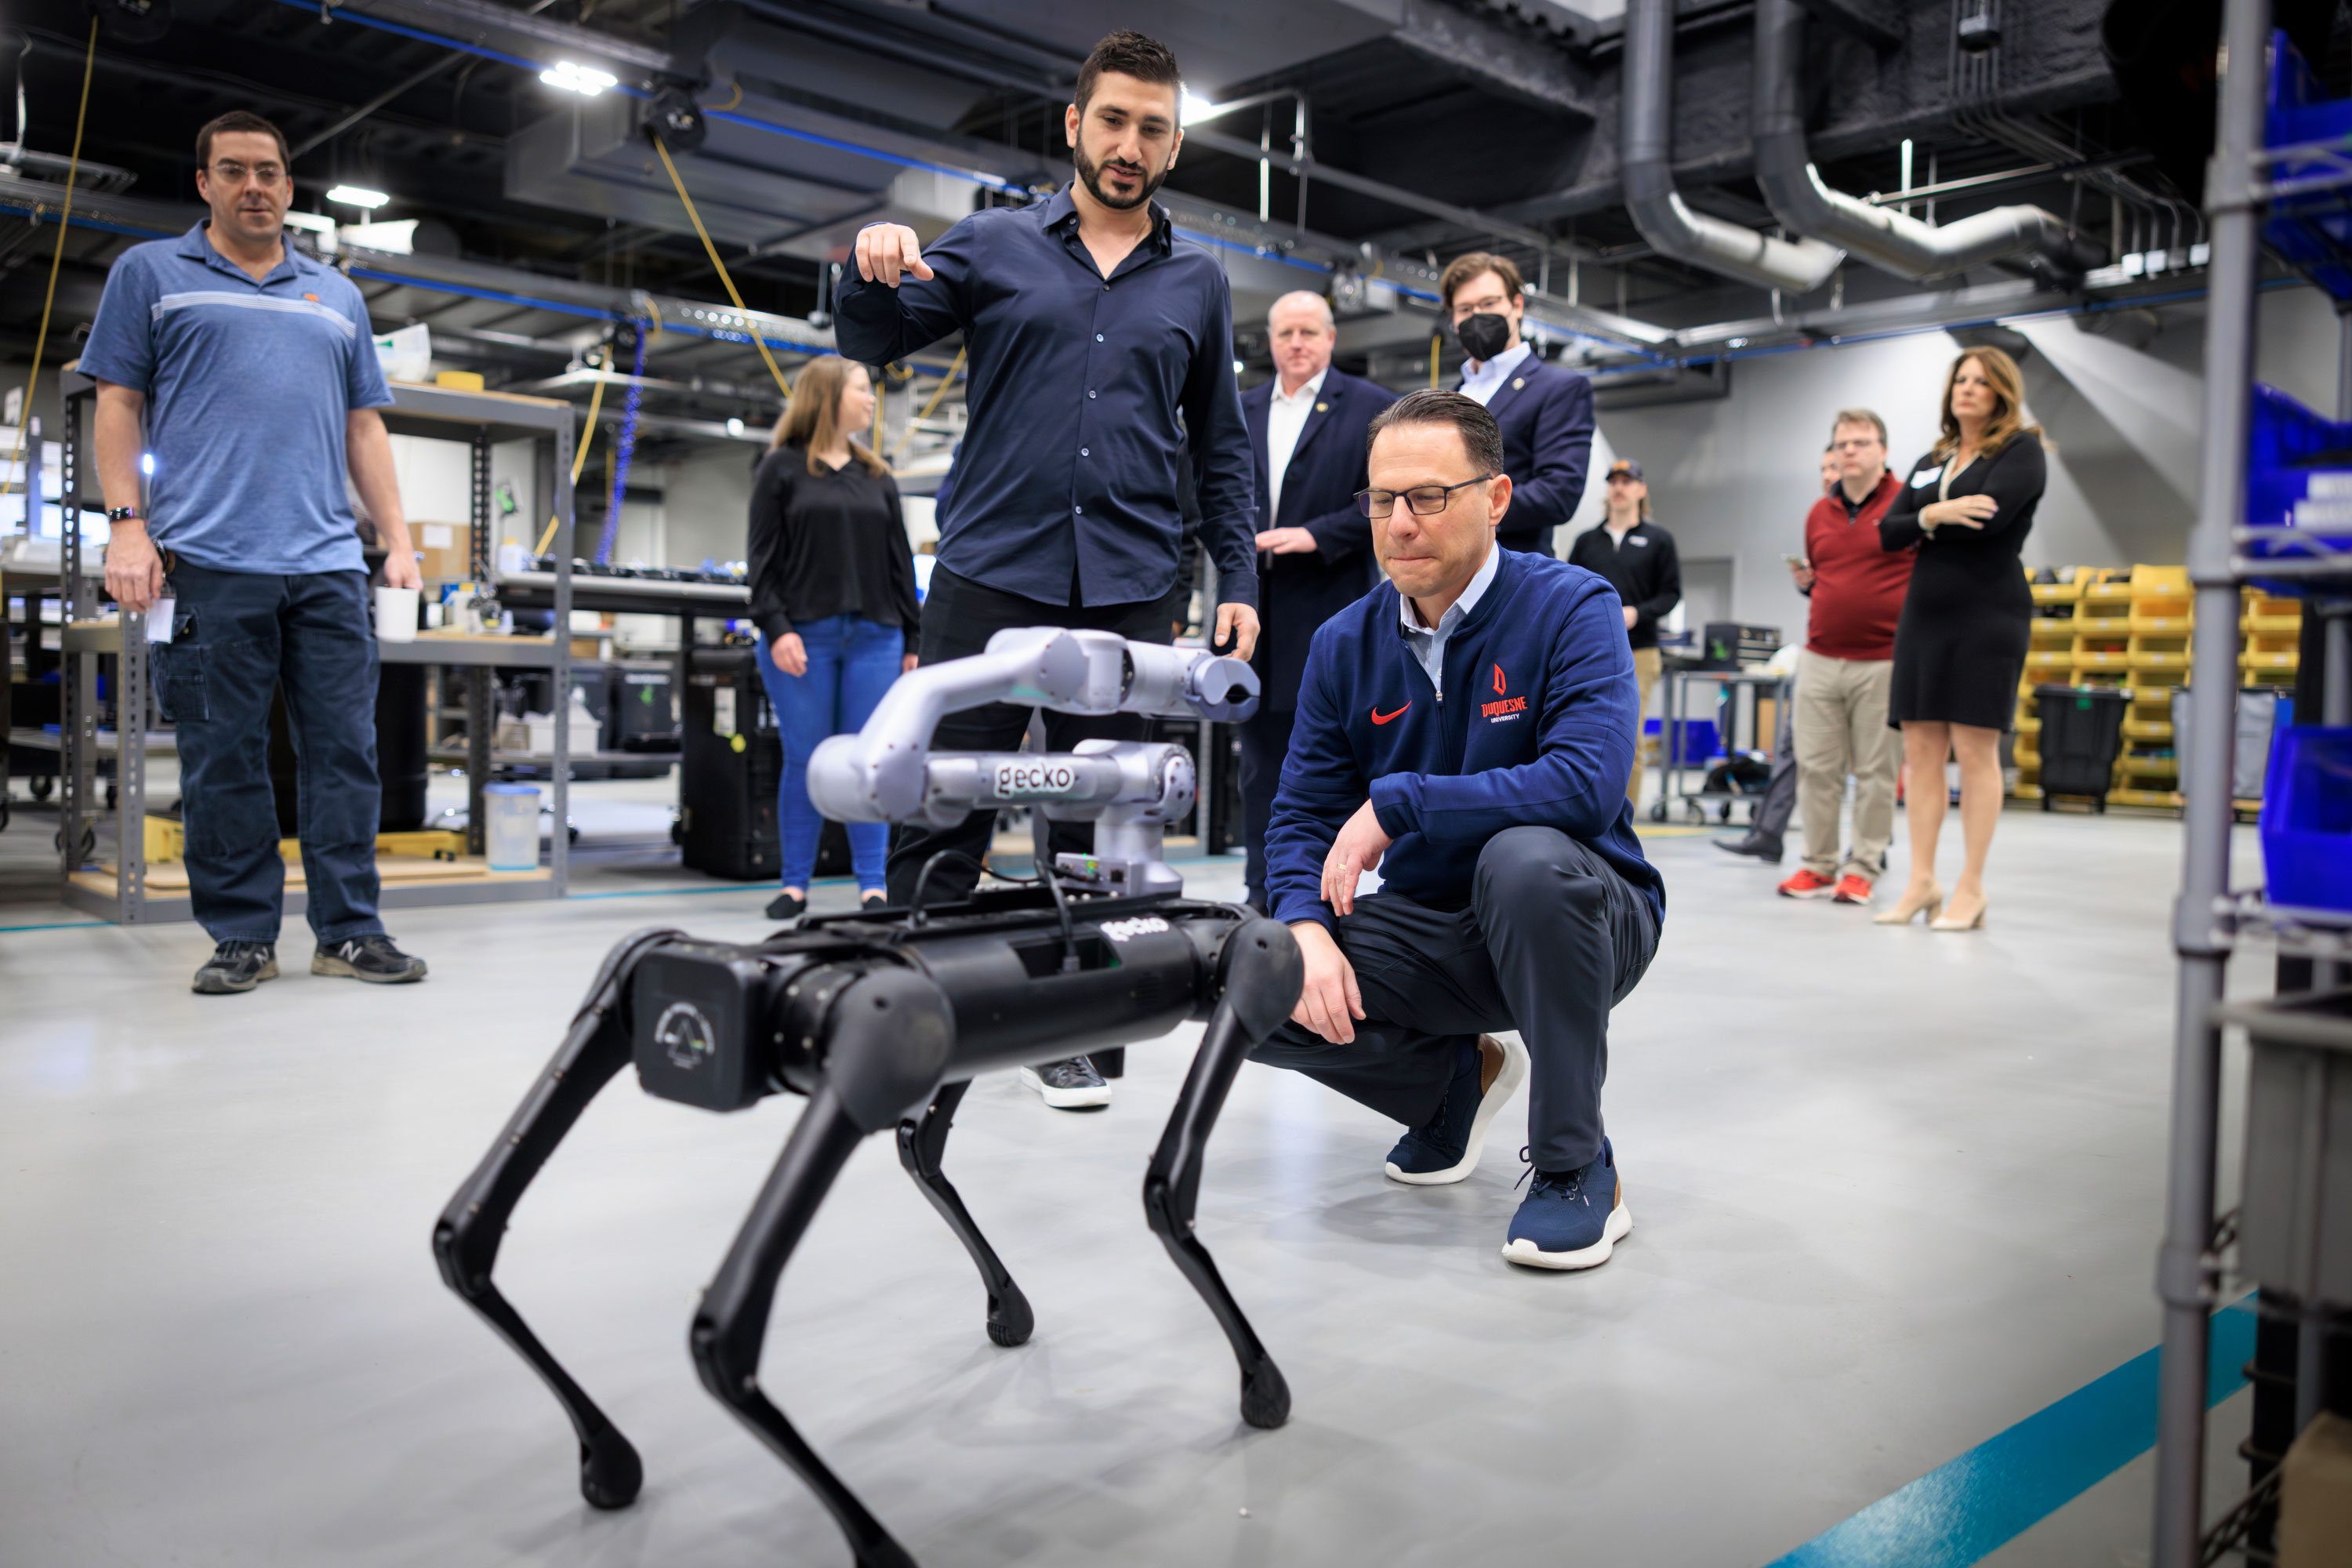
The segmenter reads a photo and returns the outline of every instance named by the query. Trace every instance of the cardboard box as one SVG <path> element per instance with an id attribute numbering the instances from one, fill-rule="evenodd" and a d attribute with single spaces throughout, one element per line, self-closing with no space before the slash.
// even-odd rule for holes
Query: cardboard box
<path id="1" fill-rule="evenodd" d="M 412 521 L 409 524 L 412 541 L 419 558 L 422 577 L 426 584 L 468 580 L 471 576 L 471 532 L 469 524 Z"/>
<path id="2" fill-rule="evenodd" d="M 2344 1568 L 2352 1563 L 2352 1422 L 2323 1410 L 2291 1445 L 2282 1464 L 2276 1561 L 2280 1568 Z"/>

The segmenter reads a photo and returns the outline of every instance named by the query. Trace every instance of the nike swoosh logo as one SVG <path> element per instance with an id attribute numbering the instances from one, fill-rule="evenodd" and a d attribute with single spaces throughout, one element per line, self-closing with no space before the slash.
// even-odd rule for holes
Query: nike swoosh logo
<path id="1" fill-rule="evenodd" d="M 1397 718 L 1408 710 L 1411 705 L 1410 700 L 1405 705 L 1385 715 L 1381 713 L 1375 708 L 1370 714 L 1372 722 L 1376 725 L 1382 725 Z"/>

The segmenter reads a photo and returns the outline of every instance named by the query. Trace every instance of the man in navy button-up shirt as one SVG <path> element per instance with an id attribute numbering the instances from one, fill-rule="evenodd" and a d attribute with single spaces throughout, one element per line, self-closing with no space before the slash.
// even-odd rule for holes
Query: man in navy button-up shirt
<path id="1" fill-rule="evenodd" d="M 924 609 L 919 656 L 925 664 L 979 652 L 998 628 L 1040 625 L 1112 630 L 1131 638 L 1168 642 L 1190 584 L 1180 582 L 1182 458 L 1197 475 L 1202 539 L 1219 572 L 1215 639 L 1248 658 L 1258 637 L 1252 452 L 1233 369 L 1230 291 L 1220 263 L 1202 246 L 1176 238 L 1168 215 L 1150 202 L 1181 147 L 1177 62 L 1164 46 L 1129 32 L 1106 37 L 1083 68 L 1065 123 L 1077 178 L 1052 201 L 1023 209 L 983 209 L 954 226 L 926 252 L 909 227 L 878 224 L 862 231 L 835 297 L 836 339 L 843 355 L 870 363 L 897 359 L 959 331 L 968 351 L 970 423 L 941 515 L 940 553 Z M 954 828 L 900 827 L 887 869 L 891 902 L 905 904 L 925 863 L 944 850 L 961 851 L 971 863 L 943 862 L 928 895 L 944 901 L 970 890 L 989 842 L 993 812 L 976 812 Z M 1003 704 L 950 716 L 934 736 L 940 749 L 1012 751 L 1021 743 L 1027 710 Z M 1082 1059 L 1023 1072 L 1058 1108 L 1103 1104 L 1109 1090 Z M 1142 739 L 1142 719 L 1047 715 L 1048 744 L 1058 752 L 1086 738 Z M 1084 854 L 1091 846 L 1085 825 L 1055 824 L 1053 850 Z"/>

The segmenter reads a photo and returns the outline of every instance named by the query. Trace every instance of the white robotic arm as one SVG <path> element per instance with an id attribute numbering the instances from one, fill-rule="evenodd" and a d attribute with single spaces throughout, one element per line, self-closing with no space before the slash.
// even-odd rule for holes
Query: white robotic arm
<path id="1" fill-rule="evenodd" d="M 897 681 L 859 732 L 828 738 L 814 750 L 806 773 L 811 799 L 826 816 L 845 821 L 917 821 L 950 826 L 973 810 L 1006 805 L 1029 805 L 1055 818 L 1096 821 L 1096 854 L 1090 858 L 1063 856 L 1065 874 L 1127 894 L 1177 891 L 1181 880 L 1160 858 L 1165 824 L 1190 810 L 1194 795 L 1193 761 L 1182 748 L 1165 742 L 1087 742 L 1074 753 L 932 753 L 929 742 L 944 714 L 1000 700 L 1089 715 L 1123 712 L 1231 721 L 1255 713 L 1259 682 L 1246 661 L 1205 651 L 1130 641 L 1110 633 L 1042 627 L 1000 631 L 980 655 L 919 668 Z"/>

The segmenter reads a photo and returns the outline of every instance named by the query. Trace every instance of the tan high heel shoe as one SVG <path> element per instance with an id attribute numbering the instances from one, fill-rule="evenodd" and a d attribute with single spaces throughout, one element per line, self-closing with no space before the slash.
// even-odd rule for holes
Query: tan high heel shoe
<path id="1" fill-rule="evenodd" d="M 1985 925 L 1989 903 L 1979 905 L 1972 917 L 1964 921 L 1951 918 L 1934 918 L 1929 921 L 1929 930 L 1939 931 L 1964 931 L 1982 929 Z"/>
<path id="2" fill-rule="evenodd" d="M 1915 902 L 1906 900 L 1900 900 L 1893 907 L 1873 917 L 1874 924 L 1897 926 L 1908 924 L 1924 910 L 1931 926 L 1935 922 L 1944 902 L 1945 892 L 1939 884 L 1931 883 L 1930 890 L 1924 900 Z"/>

